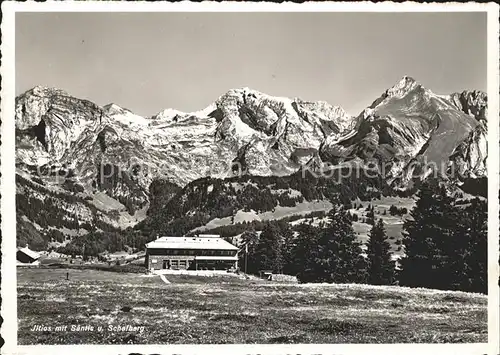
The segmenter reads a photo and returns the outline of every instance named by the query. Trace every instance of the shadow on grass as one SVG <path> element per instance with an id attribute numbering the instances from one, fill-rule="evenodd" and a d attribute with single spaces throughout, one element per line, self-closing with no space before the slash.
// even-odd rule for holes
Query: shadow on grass
<path id="1" fill-rule="evenodd" d="M 217 314 L 209 317 L 209 321 L 219 321 L 224 320 L 240 322 L 246 323 L 247 322 L 253 322 L 257 317 L 257 315 L 249 314 Z"/>
<path id="2" fill-rule="evenodd" d="M 345 335 L 350 334 L 354 332 L 358 332 L 361 330 L 366 330 L 367 326 L 355 321 L 348 321 L 325 318 L 323 318 L 313 322 L 311 325 L 311 328 L 316 331 L 329 334 L 336 334 Z"/>
<path id="3" fill-rule="evenodd" d="M 267 343 L 274 344 L 292 344 L 305 343 L 306 336 L 296 334 L 292 334 L 290 335 L 285 335 L 273 337 L 267 339 Z"/>

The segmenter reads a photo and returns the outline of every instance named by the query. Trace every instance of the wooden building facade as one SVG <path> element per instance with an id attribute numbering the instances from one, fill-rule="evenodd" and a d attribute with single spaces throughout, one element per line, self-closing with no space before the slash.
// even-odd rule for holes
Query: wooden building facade
<path id="1" fill-rule="evenodd" d="M 223 239 L 218 235 L 197 235 L 190 237 L 162 237 L 146 244 L 146 250 L 145 263 L 148 270 L 151 271 L 166 269 L 177 270 L 225 270 L 238 267 L 238 248 Z"/>

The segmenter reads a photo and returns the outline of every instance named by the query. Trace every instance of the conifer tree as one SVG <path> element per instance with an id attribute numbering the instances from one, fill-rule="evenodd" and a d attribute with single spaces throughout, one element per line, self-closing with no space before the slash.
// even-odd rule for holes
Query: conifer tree
<path id="1" fill-rule="evenodd" d="M 366 268 L 365 261 L 361 255 L 362 251 L 355 235 L 350 218 L 344 208 L 334 206 L 328 215 L 330 221 L 321 234 L 318 240 L 317 273 L 317 282 L 333 282 L 337 283 L 360 282 L 365 281 L 366 274 Z"/>
<path id="2" fill-rule="evenodd" d="M 242 234 L 241 238 L 245 247 L 244 252 L 239 253 L 240 260 L 239 261 L 239 265 L 241 265 L 242 270 L 248 273 L 253 274 L 257 274 L 259 268 L 256 253 L 256 249 L 259 239 L 259 237 L 256 232 L 252 229 L 250 229 Z M 246 266 L 247 270 L 244 270 L 245 266 L 245 257 L 246 259 Z"/>
<path id="3" fill-rule="evenodd" d="M 369 233 L 369 239 L 367 252 L 368 258 L 368 268 L 367 272 L 368 276 L 368 283 L 375 285 L 389 285 L 394 282 L 395 270 L 395 262 L 391 260 L 390 246 L 384 225 L 383 220 L 379 218 L 379 221 L 374 225 Z"/>
<path id="4" fill-rule="evenodd" d="M 282 240 L 281 250 L 283 261 L 283 273 L 291 275 L 295 274 L 297 271 L 293 253 L 293 249 L 296 243 L 292 229 L 290 227 L 289 223 L 283 222 L 284 223 L 279 223 L 279 227 Z"/>
<path id="5" fill-rule="evenodd" d="M 411 213 L 411 219 L 407 219 L 404 223 L 403 242 L 405 246 L 405 256 L 401 261 L 402 270 L 400 276 L 401 285 L 417 287 L 425 287 L 443 289 L 449 289 L 452 271 L 450 267 L 453 254 L 453 239 L 454 231 L 457 221 L 457 211 L 453 204 L 444 187 L 440 187 L 437 181 L 429 181 L 423 183 L 418 193 L 418 200 Z"/>
<path id="6" fill-rule="evenodd" d="M 259 240 L 255 250 L 256 260 L 259 270 L 271 270 L 274 272 L 278 273 L 282 272 L 283 266 L 283 262 L 282 247 L 283 243 L 281 234 L 279 229 L 275 223 L 269 222 L 271 223 L 267 223 L 259 237 Z"/>
<path id="7" fill-rule="evenodd" d="M 367 214 L 367 223 L 373 225 L 371 226 L 375 225 L 374 207 L 372 206 L 370 206 L 370 208 Z"/>
<path id="8" fill-rule="evenodd" d="M 294 246 L 291 253 L 294 261 L 294 270 L 291 274 L 296 276 L 299 282 L 317 282 L 317 275 L 321 272 L 319 271 L 318 256 L 319 251 L 318 240 L 321 232 L 320 228 L 315 227 L 309 224 L 303 223 L 297 226 L 298 235 Z"/>
<path id="9" fill-rule="evenodd" d="M 452 288 L 470 292 L 478 292 L 487 293 L 487 202 L 475 199 L 461 212 L 454 237 L 453 249 L 454 259 L 451 267 L 453 274 Z"/>

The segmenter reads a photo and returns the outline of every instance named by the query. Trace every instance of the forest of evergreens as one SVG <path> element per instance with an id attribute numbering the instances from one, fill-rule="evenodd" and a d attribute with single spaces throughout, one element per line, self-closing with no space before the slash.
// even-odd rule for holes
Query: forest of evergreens
<path id="1" fill-rule="evenodd" d="M 240 253 L 241 258 L 246 258 L 247 272 L 257 274 L 261 269 L 298 276 L 299 282 L 319 282 L 388 284 L 481 292 L 486 292 L 487 282 L 487 202 L 478 198 L 465 201 L 454 197 L 438 181 L 430 180 L 419 186 L 416 204 L 404 221 L 402 245 L 405 255 L 397 263 L 392 256 L 383 221 L 375 218 L 373 205 L 368 205 L 364 221 L 372 226 L 365 250 L 357 240 L 352 224 L 359 216 L 347 212 L 353 205 L 351 198 L 356 196 L 348 185 L 343 187 L 329 185 L 319 179 L 308 183 L 303 179 L 250 178 L 237 191 L 229 181 L 206 178 L 181 191 L 172 188 L 170 200 L 163 206 L 157 201 L 147 220 L 133 228 L 118 230 L 98 222 L 74 225 L 75 221 L 65 219 L 55 196 L 49 195 L 42 201 L 19 194 L 17 202 L 26 217 L 51 225 L 70 228 L 86 228 L 88 233 L 73 237 L 71 241 L 56 250 L 67 255 L 97 256 L 127 249 L 142 250 L 145 244 L 161 235 L 184 235 L 194 227 L 205 224 L 210 218 L 225 216 L 236 209 L 266 211 L 283 204 L 299 202 L 306 198 L 327 198 L 334 206 L 329 212 L 314 212 L 304 216 L 296 216 L 270 221 L 256 221 L 232 224 L 209 230 L 231 241 L 233 236 L 240 234 L 247 253 Z M 52 241 L 62 242 L 65 238 L 62 233 L 54 229 L 41 233 L 28 223 L 18 217 L 18 245 L 29 244 L 35 249 L 42 250 Z M 302 218 L 312 219 L 314 217 L 326 217 L 319 225 L 306 222 L 291 227 L 290 222 Z M 388 212 L 392 215 L 406 215 L 406 209 L 391 206 Z M 273 191 L 292 189 L 302 194 L 292 196 L 288 193 L 272 194 L 271 186 Z M 94 207 L 82 199 L 74 197 L 80 203 L 96 212 Z M 186 214 L 197 206 L 197 213 Z M 357 189 L 371 190 L 362 184 Z M 161 214 L 172 216 L 168 223 L 166 217 Z"/>
<path id="2" fill-rule="evenodd" d="M 329 222 L 318 227 L 305 223 L 292 230 L 287 223 L 270 222 L 265 225 L 259 237 L 253 230 L 245 232 L 242 237 L 247 246 L 248 253 L 247 258 L 248 272 L 257 274 L 259 270 L 271 270 L 296 275 L 300 282 L 366 283 L 379 285 L 386 284 L 396 284 L 413 287 L 424 287 L 449 290 L 459 290 L 485 293 L 487 289 L 487 204 L 484 200 L 474 199 L 466 206 L 456 205 L 454 199 L 448 195 L 445 188 L 434 182 L 424 183 L 417 196 L 418 200 L 404 224 L 404 233 L 403 244 L 406 255 L 399 261 L 399 268 L 392 258 L 383 220 L 373 221 L 365 254 L 363 252 L 352 227 L 352 216 L 342 207 L 334 207 L 328 214 Z"/>

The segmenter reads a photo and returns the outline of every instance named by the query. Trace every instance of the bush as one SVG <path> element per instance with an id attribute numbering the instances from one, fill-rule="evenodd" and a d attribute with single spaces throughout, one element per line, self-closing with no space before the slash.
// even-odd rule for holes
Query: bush
<path id="1" fill-rule="evenodd" d="M 392 217 L 393 216 L 397 216 L 395 215 L 401 216 L 407 214 L 408 212 L 407 208 L 404 207 L 400 208 L 399 208 L 393 205 L 391 205 L 389 211 Z"/>

